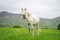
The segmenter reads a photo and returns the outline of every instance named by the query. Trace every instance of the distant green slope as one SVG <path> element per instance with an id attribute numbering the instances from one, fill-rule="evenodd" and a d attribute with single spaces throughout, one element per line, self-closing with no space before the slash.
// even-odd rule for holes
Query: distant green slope
<path id="1" fill-rule="evenodd" d="M 57 28 L 57 27 L 60 22 L 60 16 L 52 19 L 48 19 L 42 18 L 40 19 L 41 27 L 50 28 Z"/>
<path id="2" fill-rule="evenodd" d="M 3 11 L 4 12 L 0 12 L 0 27 L 12 27 L 14 25 L 20 25 L 20 24 L 26 27 L 27 26 L 23 19 L 22 18 L 22 14 L 15 14 Z M 52 19 L 40 18 L 40 27 L 43 28 L 57 28 L 57 26 L 60 22 L 60 16 Z"/>

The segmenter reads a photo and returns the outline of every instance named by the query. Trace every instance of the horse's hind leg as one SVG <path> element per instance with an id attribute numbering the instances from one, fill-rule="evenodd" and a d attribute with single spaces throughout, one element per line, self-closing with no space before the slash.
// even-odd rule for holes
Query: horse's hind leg
<path id="1" fill-rule="evenodd" d="M 40 22 L 38 22 L 38 36 L 41 31 L 40 28 Z"/>

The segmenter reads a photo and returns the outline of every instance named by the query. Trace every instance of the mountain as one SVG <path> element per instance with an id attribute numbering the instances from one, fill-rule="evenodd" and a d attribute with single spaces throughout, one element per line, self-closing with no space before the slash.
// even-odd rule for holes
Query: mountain
<path id="1" fill-rule="evenodd" d="M 0 13 L 0 18 L 3 17 L 1 18 L 5 17 L 3 18 L 8 17 L 21 17 L 23 15 L 21 14 L 15 14 L 4 11 L 3 11 L 1 12 Z"/>
<path id="2" fill-rule="evenodd" d="M 44 28 L 44 27 L 47 28 L 57 28 L 58 24 L 60 24 L 60 16 L 52 19 L 40 18 L 40 21 L 41 25 L 40 26 Z"/>
<path id="3" fill-rule="evenodd" d="M 22 25 L 26 27 L 26 24 L 22 18 L 22 14 L 15 14 L 4 11 L 0 12 L 0 27 L 13 27 L 15 25 Z M 57 27 L 60 22 L 60 16 L 52 19 L 40 18 L 40 27 L 43 28 L 57 28 Z"/>
<path id="4" fill-rule="evenodd" d="M 0 27 L 13 27 L 11 26 L 16 25 L 25 24 L 21 22 L 24 20 L 22 18 L 22 14 L 15 14 L 4 11 L 0 12 Z"/>

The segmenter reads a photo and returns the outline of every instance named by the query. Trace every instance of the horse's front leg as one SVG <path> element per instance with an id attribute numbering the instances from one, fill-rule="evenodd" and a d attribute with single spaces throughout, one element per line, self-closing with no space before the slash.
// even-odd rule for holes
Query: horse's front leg
<path id="1" fill-rule="evenodd" d="M 31 35 L 34 35 L 34 27 L 32 22 L 31 25 Z"/>
<path id="2" fill-rule="evenodd" d="M 28 26 L 29 34 L 31 33 L 31 32 L 29 27 Z"/>
<path id="3" fill-rule="evenodd" d="M 28 29 L 30 35 L 31 33 L 31 23 L 28 23 Z"/>
<path id="4" fill-rule="evenodd" d="M 32 23 L 28 23 L 28 26 L 29 34 L 34 35 L 34 31 L 33 24 Z"/>

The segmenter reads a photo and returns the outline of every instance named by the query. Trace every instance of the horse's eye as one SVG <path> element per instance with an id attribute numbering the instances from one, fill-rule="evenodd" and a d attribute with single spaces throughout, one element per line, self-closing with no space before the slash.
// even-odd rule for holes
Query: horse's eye
<path id="1" fill-rule="evenodd" d="M 25 13 L 26 13 L 26 12 L 25 11 Z"/>

